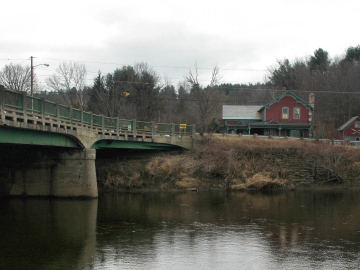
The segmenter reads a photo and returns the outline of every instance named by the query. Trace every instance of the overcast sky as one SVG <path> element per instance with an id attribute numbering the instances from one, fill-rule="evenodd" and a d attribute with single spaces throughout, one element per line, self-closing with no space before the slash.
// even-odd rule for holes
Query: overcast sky
<path id="1" fill-rule="evenodd" d="M 11 62 L 23 64 L 28 64 L 30 55 L 37 57 L 34 64 L 49 63 L 50 67 L 37 67 L 36 72 L 42 82 L 56 67 L 61 61 L 71 60 L 84 63 L 88 71 L 89 84 L 100 69 L 104 74 L 124 65 L 132 65 L 138 62 L 146 62 L 156 70 L 161 77 L 175 83 L 183 79 L 190 67 L 197 63 L 202 81 L 205 85 L 210 78 L 211 68 L 218 64 L 223 82 L 242 83 L 264 81 L 267 69 L 275 64 L 277 60 L 287 58 L 292 59 L 311 55 L 315 49 L 320 47 L 328 51 L 331 57 L 339 56 L 345 52 L 346 48 L 360 44 L 359 28 L 360 0 L 259 0 L 237 1 L 155 0 L 123 0 L 83 1 L 71 0 L 51 1 L 47 0 L 41 1 L 12 0 L 1 2 L 0 29 L 0 68 Z"/>

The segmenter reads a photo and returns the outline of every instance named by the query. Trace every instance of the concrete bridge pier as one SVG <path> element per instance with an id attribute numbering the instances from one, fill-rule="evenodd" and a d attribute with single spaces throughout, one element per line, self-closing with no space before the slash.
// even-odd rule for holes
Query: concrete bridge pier
<path id="1" fill-rule="evenodd" d="M 33 156 L 34 160 L 29 160 L 21 166 L 10 167 L 7 174 L 8 182 L 7 180 L 8 195 L 14 196 L 43 196 L 66 197 L 85 197 L 96 198 L 98 194 L 95 163 L 96 154 L 96 150 L 92 149 L 85 149 L 83 150 L 75 149 L 58 152 L 56 151 L 48 151 L 45 155 L 43 151 L 39 151 Z"/>
<path id="2" fill-rule="evenodd" d="M 95 162 L 96 156 L 96 149 L 86 149 L 84 150 L 78 150 L 71 153 L 64 153 L 60 155 L 60 159 L 54 171 L 52 196 L 61 197 L 97 197 L 98 195 L 96 172 Z"/>

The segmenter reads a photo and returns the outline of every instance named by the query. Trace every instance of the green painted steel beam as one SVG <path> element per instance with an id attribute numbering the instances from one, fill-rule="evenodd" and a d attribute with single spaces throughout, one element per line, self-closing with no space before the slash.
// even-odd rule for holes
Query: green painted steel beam
<path id="1" fill-rule="evenodd" d="M 92 148 L 95 149 L 132 149 L 153 150 L 163 150 L 180 148 L 181 147 L 169 144 L 152 143 L 148 142 L 125 141 L 107 140 L 100 140 L 93 144 Z"/>
<path id="2" fill-rule="evenodd" d="M 62 147 L 77 148 L 81 148 L 81 145 L 74 139 L 68 136 L 62 134 L 46 132 L 39 131 L 27 129 L 15 128 L 3 126 L 0 126 L 0 144 L 15 144 L 32 145 L 51 146 Z"/>

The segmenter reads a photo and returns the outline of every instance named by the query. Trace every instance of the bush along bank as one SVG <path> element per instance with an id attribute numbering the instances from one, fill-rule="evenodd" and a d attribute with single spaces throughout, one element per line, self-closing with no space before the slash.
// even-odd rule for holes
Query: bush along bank
<path id="1" fill-rule="evenodd" d="M 335 184 L 356 185 L 360 183 L 360 148 L 344 146 L 336 146 L 323 143 L 313 143 L 296 140 L 286 140 L 228 137 L 208 137 L 197 140 L 193 150 L 179 154 L 159 154 L 144 159 L 106 162 L 98 166 L 98 175 L 100 190 L 160 190 L 164 191 L 185 190 L 208 190 L 212 189 L 249 190 L 286 190 L 293 189 L 299 186 Z"/>

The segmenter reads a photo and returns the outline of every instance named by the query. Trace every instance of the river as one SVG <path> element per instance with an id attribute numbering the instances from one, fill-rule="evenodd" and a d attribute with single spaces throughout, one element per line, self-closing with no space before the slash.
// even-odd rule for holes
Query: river
<path id="1" fill-rule="evenodd" d="M 14 269 L 25 270 L 42 269 L 46 270 L 83 269 L 246 269 L 360 269 L 360 191 L 324 190 L 322 191 L 298 191 L 279 194 L 199 192 L 180 193 L 108 194 L 102 196 L 97 200 L 25 199 L 1 199 L 0 212 L 0 269 L 9 270 Z"/>

